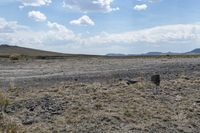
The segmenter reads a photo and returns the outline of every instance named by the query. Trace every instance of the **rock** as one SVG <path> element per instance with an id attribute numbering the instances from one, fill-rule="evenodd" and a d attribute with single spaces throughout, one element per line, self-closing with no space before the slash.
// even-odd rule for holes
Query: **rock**
<path id="1" fill-rule="evenodd" d="M 126 82 L 128 85 L 138 83 L 138 81 L 134 80 L 127 79 Z"/>
<path id="2" fill-rule="evenodd" d="M 25 115 L 25 116 L 22 117 L 22 124 L 25 125 L 30 125 L 36 122 L 34 118 L 34 115 L 27 112 Z"/>
<path id="3" fill-rule="evenodd" d="M 54 96 L 44 96 L 44 97 L 37 99 L 33 99 L 25 100 L 10 104 L 7 108 L 6 111 L 6 113 L 10 114 L 14 114 L 15 113 L 20 112 L 25 109 L 26 109 L 26 112 L 19 118 L 21 119 L 23 124 L 26 125 L 30 125 L 39 121 L 41 122 L 48 121 L 52 121 L 50 120 L 53 115 L 61 115 L 65 110 L 67 108 L 68 102 L 63 100 L 62 98 Z"/>
<path id="4" fill-rule="evenodd" d="M 190 80 L 190 78 L 188 77 L 184 77 L 185 80 Z"/>
<path id="5" fill-rule="evenodd" d="M 175 99 L 177 101 L 181 101 L 183 97 L 179 95 L 177 95 Z"/>

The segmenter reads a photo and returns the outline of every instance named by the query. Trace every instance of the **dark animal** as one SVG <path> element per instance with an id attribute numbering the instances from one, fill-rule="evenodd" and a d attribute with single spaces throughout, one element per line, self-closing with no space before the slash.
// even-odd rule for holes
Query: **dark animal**
<path id="1" fill-rule="evenodd" d="M 155 84 L 157 86 L 161 85 L 160 84 L 160 75 L 155 75 L 151 76 L 151 82 Z"/>
<path id="2" fill-rule="evenodd" d="M 154 94 L 158 94 L 159 90 L 160 80 L 160 75 L 155 75 L 151 76 L 151 82 L 155 84 L 156 86 L 155 91 L 154 89 Z"/>

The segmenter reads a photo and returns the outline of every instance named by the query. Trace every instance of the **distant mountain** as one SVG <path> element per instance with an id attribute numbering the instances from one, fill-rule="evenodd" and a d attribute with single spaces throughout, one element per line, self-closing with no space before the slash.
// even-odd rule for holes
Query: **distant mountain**
<path id="1" fill-rule="evenodd" d="M 168 53 L 156 52 L 150 52 L 142 54 L 127 54 L 129 55 L 121 54 L 113 54 L 115 53 L 111 54 L 106 54 L 109 56 L 121 56 L 119 55 L 124 56 L 142 56 L 140 55 L 145 56 L 151 56 L 166 55 L 181 55 L 196 54 L 200 54 L 200 48 L 196 48 L 198 49 L 195 49 L 189 52 L 181 53 L 167 52 Z"/>
<path id="2" fill-rule="evenodd" d="M 188 54 L 200 54 L 200 48 L 196 48 L 198 49 L 195 49 L 189 52 L 186 53 Z"/>
<path id="3" fill-rule="evenodd" d="M 110 53 L 105 56 L 127 56 L 124 54 L 120 54 L 114 53 Z"/>
<path id="4" fill-rule="evenodd" d="M 34 49 L 22 47 L 16 46 L 12 46 L 5 44 L 1 44 L 0 47 L 0 57 L 9 57 L 11 55 L 16 54 L 28 56 L 35 57 L 49 57 L 56 57 L 73 56 L 98 56 L 96 55 L 85 55 L 71 54 L 67 54 L 55 52 L 46 51 Z M 105 56 L 114 56 L 118 57 L 127 56 L 142 56 L 140 55 L 147 56 L 165 55 L 181 55 L 196 54 L 200 54 L 200 47 L 189 52 L 183 53 L 177 53 L 169 52 L 165 53 L 159 52 L 150 52 L 143 54 L 127 54 L 129 55 L 118 53 L 110 53 Z"/>
<path id="5" fill-rule="evenodd" d="M 146 53 L 141 55 L 163 55 L 165 53 L 159 52 L 150 52 Z"/>
<path id="6" fill-rule="evenodd" d="M 145 54 L 141 54 L 144 55 L 154 56 L 159 55 L 174 55 L 185 54 L 183 53 L 177 53 L 169 52 L 165 53 L 159 52 L 149 52 Z"/>
<path id="7" fill-rule="evenodd" d="M 139 54 L 126 54 L 128 55 L 124 54 L 118 54 L 112 53 L 105 55 L 108 56 L 142 56 L 140 55 L 145 56 L 152 56 L 165 55 L 177 55 L 181 53 L 175 53 L 169 52 L 165 53 L 159 52 L 147 52 L 149 53 Z"/>
<path id="8" fill-rule="evenodd" d="M 4 44 L 0 45 L 0 56 L 9 56 L 15 54 L 29 56 L 33 57 L 40 56 L 64 56 L 67 54 L 52 52 L 46 51 L 33 49 L 29 48 L 20 47 L 16 46 L 11 46 L 9 45 Z"/>

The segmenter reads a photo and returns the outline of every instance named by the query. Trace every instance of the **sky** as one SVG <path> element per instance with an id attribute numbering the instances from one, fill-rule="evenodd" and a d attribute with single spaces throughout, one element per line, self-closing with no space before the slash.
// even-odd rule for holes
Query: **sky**
<path id="1" fill-rule="evenodd" d="M 196 48 L 200 48 L 200 0 L 0 0 L 0 44 L 5 44 L 14 45 L 38 49 L 54 51 L 66 53 L 83 54 L 95 54 L 102 55 L 110 53 L 139 54 L 149 52 L 184 52 L 192 50 Z"/>

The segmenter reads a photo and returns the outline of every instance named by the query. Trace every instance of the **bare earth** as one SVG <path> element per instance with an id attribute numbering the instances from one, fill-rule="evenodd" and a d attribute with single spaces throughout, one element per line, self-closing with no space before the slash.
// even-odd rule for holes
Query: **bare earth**
<path id="1" fill-rule="evenodd" d="M 21 132 L 51 132 L 58 133 L 62 132 L 83 133 L 98 133 L 111 132 L 116 133 L 149 132 L 153 133 L 158 132 L 198 133 L 200 129 L 200 58 L 175 58 L 171 59 L 167 58 L 154 59 L 128 58 L 112 58 L 94 57 L 86 58 L 76 57 L 66 59 L 38 60 L 27 60 L 13 61 L 6 59 L 0 59 L 0 87 L 4 93 L 11 101 L 4 111 L 3 119 L 12 119 L 19 127 Z M 154 94 L 155 85 L 149 82 L 150 76 L 154 74 L 160 74 L 162 80 L 159 94 Z M 138 80 L 138 83 L 130 85 L 126 84 L 126 79 Z M 0 125 L 0 133 L 2 127 Z"/>
<path id="2" fill-rule="evenodd" d="M 175 78 L 183 74 L 196 75 L 200 75 L 200 58 L 170 59 L 137 59 L 125 58 L 121 59 L 113 58 L 80 58 L 75 58 L 64 59 L 42 60 L 36 60 L 20 61 L 0 60 L 0 84 L 2 87 L 7 86 L 9 82 L 15 83 L 18 87 L 27 87 L 25 88 L 40 86 L 49 86 L 54 85 L 63 81 L 73 81 L 77 80 L 81 82 L 88 82 L 117 79 L 122 78 L 136 78 L 139 76 L 143 76 L 147 78 L 153 74 L 157 73 L 162 75 L 162 78 L 167 79 Z"/>

